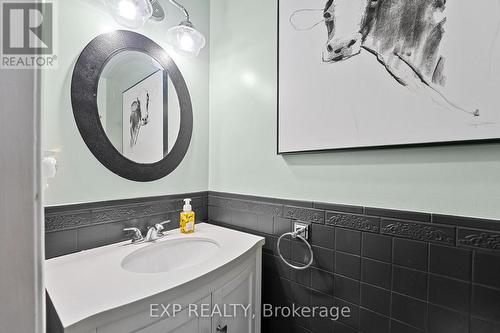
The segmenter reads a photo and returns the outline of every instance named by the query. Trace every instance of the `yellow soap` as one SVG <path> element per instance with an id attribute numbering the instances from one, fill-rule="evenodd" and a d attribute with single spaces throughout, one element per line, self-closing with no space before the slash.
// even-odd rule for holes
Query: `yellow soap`
<path id="1" fill-rule="evenodd" d="M 191 203 L 191 199 L 184 199 L 185 203 L 183 209 L 183 210 L 180 214 L 180 229 L 181 233 L 186 234 L 190 234 L 195 232 L 195 213 L 192 209 Z"/>

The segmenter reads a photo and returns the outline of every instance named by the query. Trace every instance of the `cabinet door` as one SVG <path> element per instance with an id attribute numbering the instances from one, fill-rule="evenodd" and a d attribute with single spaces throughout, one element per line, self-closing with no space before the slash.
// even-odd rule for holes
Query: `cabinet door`
<path id="1" fill-rule="evenodd" d="M 231 333 L 255 333 L 255 329 L 254 318 L 256 301 L 255 292 L 255 284 L 256 268 L 254 264 L 245 269 L 239 276 L 216 291 L 212 292 L 212 309 L 213 313 L 212 322 L 212 333 L 220 333 L 224 332 Z M 242 306 L 246 307 L 246 312 Z"/>
<path id="2" fill-rule="evenodd" d="M 139 331 L 136 333 L 210 333 L 211 329 L 211 319 L 195 316 L 190 316 L 189 308 L 185 308 L 174 317 L 165 319 Z M 211 304 L 211 297 L 208 296 L 196 303 L 197 307 L 199 308 L 201 304 Z"/>

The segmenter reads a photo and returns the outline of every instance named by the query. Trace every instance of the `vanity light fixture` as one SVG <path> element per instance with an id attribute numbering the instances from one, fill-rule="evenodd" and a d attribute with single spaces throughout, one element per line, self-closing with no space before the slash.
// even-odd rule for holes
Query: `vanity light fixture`
<path id="1" fill-rule="evenodd" d="M 153 19 L 157 21 L 162 21 L 165 17 L 165 12 L 158 0 L 106 0 L 106 4 L 116 21 L 123 26 L 133 29 L 137 29 L 143 26 L 149 19 Z M 184 56 L 191 57 L 196 57 L 206 45 L 206 40 L 202 33 L 195 29 L 190 19 L 189 14 L 183 5 L 175 0 L 168 0 L 184 13 L 185 19 L 177 25 L 168 29 L 166 36 L 168 44 L 172 46 L 176 52 Z"/>
<path id="2" fill-rule="evenodd" d="M 180 24 L 171 28 L 167 31 L 167 43 L 171 45 L 177 53 L 189 57 L 196 57 L 204 47 L 206 43 L 205 37 L 199 31 L 195 29 L 191 21 L 188 13 L 184 6 L 174 0 L 168 0 L 181 10 L 185 16 L 185 20 L 179 23 Z"/>
<path id="3" fill-rule="evenodd" d="M 141 27 L 152 17 L 153 13 L 153 6 L 150 0 L 106 0 L 106 4 L 114 18 L 118 23 L 124 26 L 132 29 L 136 29 Z"/>

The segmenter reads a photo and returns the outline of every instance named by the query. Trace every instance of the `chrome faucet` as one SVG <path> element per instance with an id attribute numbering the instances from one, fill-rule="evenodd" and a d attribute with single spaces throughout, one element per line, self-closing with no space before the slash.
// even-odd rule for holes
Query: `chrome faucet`
<path id="1" fill-rule="evenodd" d="M 133 228 L 126 228 L 122 230 L 126 231 L 130 231 L 134 232 L 134 237 L 133 235 L 132 242 L 133 244 L 138 243 L 148 242 L 152 242 L 159 239 L 164 237 L 163 230 L 165 229 L 164 225 L 171 223 L 171 221 L 170 220 L 155 224 L 154 226 L 149 228 L 145 237 L 143 237 L 141 231 L 137 228 L 131 227 Z"/>
<path id="2" fill-rule="evenodd" d="M 169 220 L 167 221 L 155 224 L 155 226 L 149 228 L 144 241 L 147 242 L 151 242 L 161 238 L 164 237 L 163 231 L 165 228 L 163 226 L 172 222 Z"/>
<path id="3" fill-rule="evenodd" d="M 132 227 L 131 228 L 127 228 L 123 229 L 124 232 L 128 232 L 129 231 L 134 232 L 134 235 L 132 239 L 132 243 L 140 243 L 144 241 L 144 237 L 143 237 L 141 232 L 138 228 Z"/>

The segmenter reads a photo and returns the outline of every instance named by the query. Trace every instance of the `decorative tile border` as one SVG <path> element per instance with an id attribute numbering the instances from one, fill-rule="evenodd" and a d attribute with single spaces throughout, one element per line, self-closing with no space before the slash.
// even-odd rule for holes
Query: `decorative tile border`
<path id="1" fill-rule="evenodd" d="M 364 231 L 379 233 L 380 229 L 380 218 L 376 217 L 367 216 L 350 214 L 346 214 L 335 212 L 326 212 L 326 224 L 347 228 Z"/>
<path id="2" fill-rule="evenodd" d="M 381 225 L 381 233 L 386 234 L 423 241 L 455 245 L 455 230 L 453 227 L 422 223 L 394 220 L 382 220 Z"/>
<path id="3" fill-rule="evenodd" d="M 163 214 L 181 210 L 183 202 L 181 198 L 190 196 L 193 200 L 193 208 L 206 207 L 207 202 L 206 197 L 208 192 L 199 192 L 195 193 L 189 193 L 170 196 L 146 198 L 129 199 L 106 202 L 88 203 L 64 206 L 55 206 L 46 208 L 45 223 L 45 232 L 54 232 L 96 225 L 105 224 Z"/>
<path id="4" fill-rule="evenodd" d="M 500 233 L 495 233 L 482 230 L 467 229 L 459 228 L 458 233 L 457 245 L 462 247 L 475 248 L 479 248 L 489 250 L 500 251 Z"/>
<path id="5" fill-rule="evenodd" d="M 325 211 L 314 209 L 301 207 L 291 206 L 285 206 L 283 212 L 283 217 L 312 223 L 325 224 Z"/>
<path id="6" fill-rule="evenodd" d="M 309 208 L 309 202 L 305 201 L 299 206 L 290 205 L 291 201 L 286 199 L 250 196 L 218 192 L 209 192 L 209 206 L 213 206 L 235 210 L 241 210 L 260 214 L 278 216 L 277 213 L 281 206 L 283 211 L 282 217 L 290 219 L 322 224 L 368 232 L 377 233 L 398 237 L 453 246 L 467 247 L 478 250 L 488 250 L 500 252 L 500 221 L 418 212 L 395 210 L 319 202 L 312 202 L 313 208 Z M 271 205 L 277 209 L 270 214 L 263 208 L 253 210 L 244 202 L 251 202 L 254 207 L 260 207 L 260 205 Z M 233 201 L 238 201 L 236 205 Z"/>
<path id="7" fill-rule="evenodd" d="M 154 215 L 154 210 L 150 205 L 143 206 L 127 205 L 129 206 L 116 207 L 100 209 L 93 212 L 93 224 L 107 223 L 141 217 L 146 216 Z"/>
<path id="8" fill-rule="evenodd" d="M 48 232 L 76 228 L 93 224 L 92 216 L 92 212 L 89 210 L 85 211 L 77 212 L 57 213 L 47 214 L 45 217 L 45 231 Z"/>
<path id="9" fill-rule="evenodd" d="M 209 206 L 255 214 L 259 216 L 282 217 L 290 219 L 351 229 L 449 245 L 500 252 L 500 221 L 479 219 L 445 215 L 372 208 L 368 207 L 299 201 L 216 192 L 198 192 L 161 197 L 142 198 L 52 207 L 46 207 L 45 232 L 54 232 L 136 219 L 146 219 L 150 217 L 180 211 L 183 197 L 192 197 L 194 208 L 202 207 L 206 215 Z M 293 202 L 302 204 L 295 206 Z"/>

